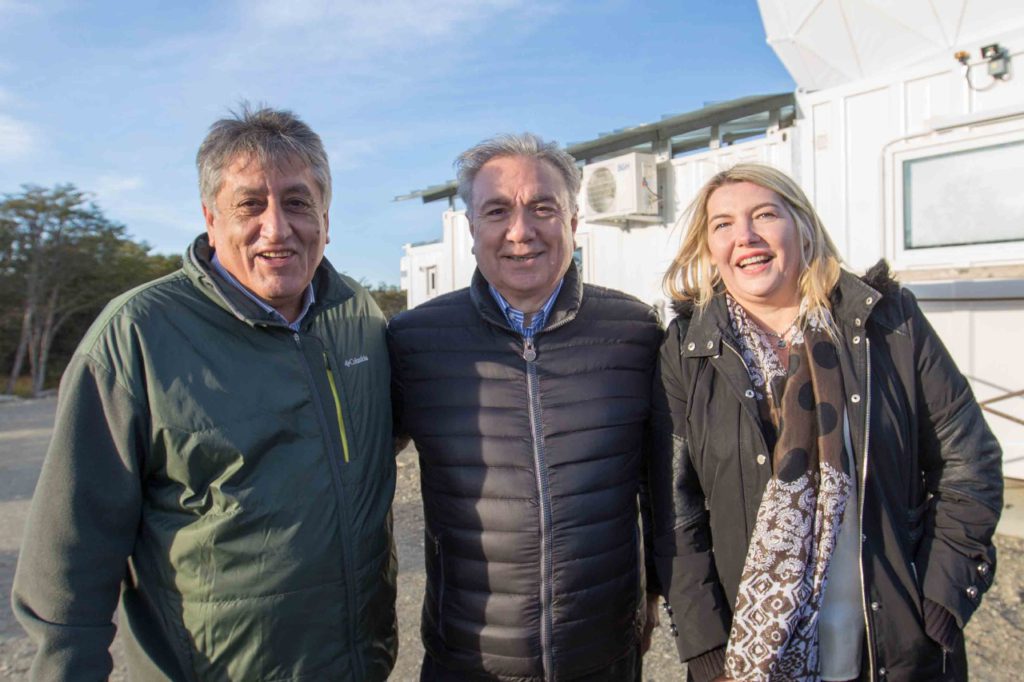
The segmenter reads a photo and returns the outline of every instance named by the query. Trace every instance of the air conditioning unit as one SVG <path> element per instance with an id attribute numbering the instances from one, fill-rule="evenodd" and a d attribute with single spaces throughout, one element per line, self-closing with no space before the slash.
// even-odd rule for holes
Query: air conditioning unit
<path id="1" fill-rule="evenodd" d="M 654 154 L 633 152 L 621 156 L 597 162 L 584 166 L 580 202 L 582 218 L 589 222 L 606 222 L 619 223 L 629 221 L 660 222 L 660 205 L 657 190 L 657 168 Z"/>

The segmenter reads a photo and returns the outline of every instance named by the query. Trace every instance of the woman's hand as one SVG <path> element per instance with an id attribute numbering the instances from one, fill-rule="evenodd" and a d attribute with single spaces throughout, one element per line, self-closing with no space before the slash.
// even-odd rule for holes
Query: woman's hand
<path id="1" fill-rule="evenodd" d="M 646 600 L 646 617 L 641 644 L 641 655 L 644 655 L 651 648 L 653 628 L 660 626 L 659 607 L 659 595 L 655 594 L 648 594 Z"/>

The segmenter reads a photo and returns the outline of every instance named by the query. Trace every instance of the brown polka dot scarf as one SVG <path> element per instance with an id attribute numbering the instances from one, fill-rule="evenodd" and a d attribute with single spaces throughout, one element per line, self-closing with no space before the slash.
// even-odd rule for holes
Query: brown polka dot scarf
<path id="1" fill-rule="evenodd" d="M 772 455 L 773 472 L 763 495 L 741 577 L 726 655 L 725 675 L 739 681 L 818 681 L 818 617 L 826 585 L 828 569 L 853 483 L 843 445 L 843 384 L 836 348 L 826 332 L 816 329 L 804 330 L 804 343 L 791 346 L 788 375 L 782 397 L 778 428 L 779 436 Z"/>

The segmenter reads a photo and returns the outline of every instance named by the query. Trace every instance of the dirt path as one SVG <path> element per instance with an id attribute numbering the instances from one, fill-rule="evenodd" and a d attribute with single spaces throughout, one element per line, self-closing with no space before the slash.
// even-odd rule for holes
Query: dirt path
<path id="1" fill-rule="evenodd" d="M 44 400 L 0 403 L 0 679 L 20 682 L 27 679 L 34 648 L 13 617 L 8 599 L 31 492 L 35 485 L 52 426 L 55 400 Z M 981 682 L 1016 681 L 1024 667 L 1024 540 L 998 535 L 999 558 L 998 577 L 968 629 L 972 679 Z M 419 638 L 420 605 L 424 587 L 422 519 L 416 453 L 410 448 L 398 456 L 398 481 L 394 508 L 396 537 L 400 565 L 397 609 L 400 629 L 400 655 L 391 678 L 397 682 L 416 682 L 423 651 Z M 686 679 L 682 668 L 677 662 L 673 644 L 664 627 L 656 633 L 654 646 L 645 658 L 645 681 L 666 682 Z M 110 680 L 127 680 L 116 641 L 114 651 L 117 668 Z"/>
<path id="2" fill-rule="evenodd" d="M 0 679 L 22 680 L 27 679 L 27 672 L 34 649 L 15 619 L 10 606 L 10 596 L 17 555 L 32 493 L 36 482 L 51 432 L 55 405 L 55 399 L 0 403 Z"/>

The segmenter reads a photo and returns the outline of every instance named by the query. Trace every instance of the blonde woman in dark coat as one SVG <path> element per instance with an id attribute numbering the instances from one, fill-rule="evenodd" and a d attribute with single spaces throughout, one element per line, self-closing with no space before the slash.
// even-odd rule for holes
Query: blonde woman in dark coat
<path id="1" fill-rule="evenodd" d="M 658 570 L 678 631 L 678 649 L 692 680 L 874 680 L 880 682 L 967 679 L 962 630 L 994 577 L 995 557 L 992 536 L 1002 504 L 1001 452 L 966 381 L 910 293 L 894 282 L 883 262 L 861 278 L 843 269 L 836 249 L 806 197 L 793 180 L 767 165 L 742 164 L 716 175 L 704 186 L 691 208 L 687 233 L 665 280 L 679 314 L 671 324 L 661 352 L 652 485 Z"/>

